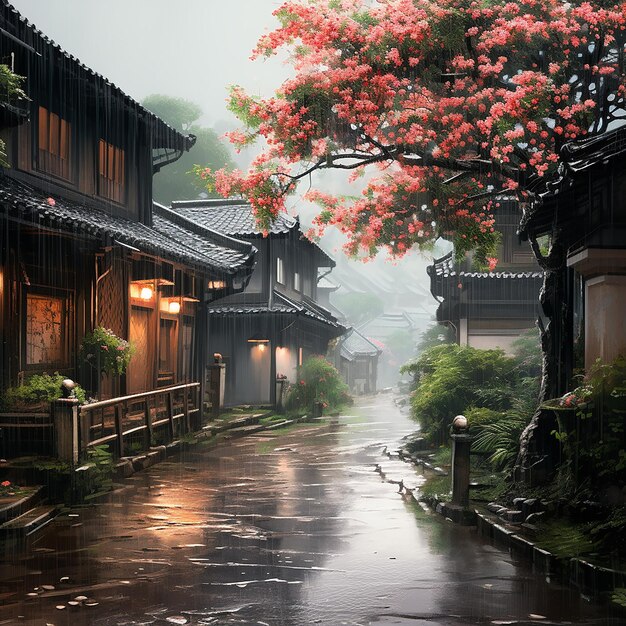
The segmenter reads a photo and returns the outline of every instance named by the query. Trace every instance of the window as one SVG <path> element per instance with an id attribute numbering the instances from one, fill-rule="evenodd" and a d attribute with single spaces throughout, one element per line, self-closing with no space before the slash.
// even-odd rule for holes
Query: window
<path id="1" fill-rule="evenodd" d="M 305 277 L 303 283 L 303 293 L 307 296 L 312 297 L 313 293 L 313 290 L 311 277 Z"/>
<path id="2" fill-rule="evenodd" d="M 174 320 L 162 318 L 160 322 L 159 353 L 159 372 L 158 381 L 160 386 L 174 384 L 176 380 L 177 354 L 177 322 Z"/>
<path id="3" fill-rule="evenodd" d="M 38 120 L 38 169 L 69 180 L 71 176 L 70 165 L 71 126 L 68 121 L 40 106 Z"/>
<path id="4" fill-rule="evenodd" d="M 71 310 L 69 298 L 30 293 L 26 297 L 26 366 L 34 366 L 69 365 L 69 327 Z"/>
<path id="5" fill-rule="evenodd" d="M 119 203 L 124 203 L 125 167 L 125 154 L 124 150 L 101 139 L 99 141 L 99 180 L 98 191 L 99 195 Z"/>
<path id="6" fill-rule="evenodd" d="M 277 260 L 276 267 L 276 281 L 281 284 L 285 284 L 284 266 L 283 259 L 277 256 L 276 262 Z"/>
<path id="7" fill-rule="evenodd" d="M 295 271 L 294 276 L 293 289 L 296 291 L 301 291 L 301 278 L 299 273 Z"/>

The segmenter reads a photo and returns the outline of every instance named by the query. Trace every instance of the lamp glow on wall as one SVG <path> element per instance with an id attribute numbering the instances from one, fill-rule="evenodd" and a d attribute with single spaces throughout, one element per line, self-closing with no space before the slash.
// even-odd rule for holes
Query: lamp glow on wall
<path id="1" fill-rule="evenodd" d="M 259 351 L 263 352 L 270 340 L 258 333 L 256 333 L 247 339 L 248 343 L 250 343 L 258 347 Z"/>
<path id="2" fill-rule="evenodd" d="M 147 286 L 145 286 L 141 288 L 139 296 L 142 300 L 146 300 L 147 301 L 152 299 L 154 292 L 152 288 Z"/>
<path id="3" fill-rule="evenodd" d="M 155 287 L 154 283 L 143 281 L 132 281 L 130 284 L 130 294 L 131 298 L 137 299 L 146 302 L 152 301 L 155 295 Z"/>

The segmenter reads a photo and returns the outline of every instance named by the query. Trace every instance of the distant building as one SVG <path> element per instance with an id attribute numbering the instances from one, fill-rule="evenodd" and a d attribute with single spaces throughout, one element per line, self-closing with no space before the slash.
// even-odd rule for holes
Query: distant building
<path id="1" fill-rule="evenodd" d="M 334 295 L 357 294 L 373 294 L 380 299 L 384 307 L 384 312 L 372 319 L 358 325 L 358 331 L 381 350 L 378 360 L 377 373 L 377 387 L 393 386 L 400 378 L 399 369 L 408 360 L 414 356 L 416 344 L 420 335 L 430 326 L 435 306 L 430 293 L 416 274 L 416 257 L 399 260 L 399 265 L 390 264 L 382 259 L 366 263 L 355 263 L 340 257 L 332 276 L 333 282 L 340 284 L 340 289 L 331 294 L 331 303 L 340 302 Z"/>
<path id="2" fill-rule="evenodd" d="M 205 200 L 207 201 L 172 202 L 171 211 L 186 221 L 253 244 L 258 249 L 257 263 L 249 283 L 241 294 L 226 295 L 208 309 L 208 351 L 221 353 L 227 369 L 225 403 L 230 404 L 277 404 L 277 390 L 296 380 L 298 366 L 310 355 L 326 354 L 329 341 L 341 335 L 345 329 L 330 312 L 317 303 L 319 270 L 328 273 L 336 264 L 320 247 L 303 237 L 298 220 L 285 214 L 278 215 L 266 238 L 258 227 L 250 205 L 239 200 Z"/>
<path id="3" fill-rule="evenodd" d="M 339 341 L 335 353 L 335 364 L 352 393 L 358 395 L 376 393 L 377 387 L 378 359 L 383 350 L 355 329 L 351 327 Z"/>
<path id="4" fill-rule="evenodd" d="M 500 348 L 510 353 L 512 343 L 528 330 L 534 328 L 539 314 L 539 294 L 544 276 L 536 261 L 528 244 L 518 242 L 516 231 L 519 221 L 519 211 L 517 202 L 503 200 L 496 214 L 496 227 L 502 234 L 497 270 L 492 272 L 471 271 L 469 260 L 459 265 L 455 263 L 452 252 L 436 260 L 428 269 L 431 280 L 431 292 L 439 304 L 436 315 L 438 323 L 452 327 L 455 332 L 457 343 L 483 349 Z"/>

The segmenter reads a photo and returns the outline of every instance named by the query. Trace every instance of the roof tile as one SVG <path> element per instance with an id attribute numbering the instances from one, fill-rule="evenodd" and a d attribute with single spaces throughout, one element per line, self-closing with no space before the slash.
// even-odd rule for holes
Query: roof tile
<path id="1" fill-rule="evenodd" d="M 202 270 L 232 273 L 243 267 L 255 253 L 255 248 L 244 242 L 236 242 L 232 247 L 224 245 L 223 237 L 218 234 L 211 240 L 209 231 L 204 235 L 205 239 L 201 248 L 191 233 L 185 233 L 183 228 L 169 222 L 163 215 L 156 216 L 154 228 L 107 213 L 90 204 L 56 197 L 51 200 L 45 192 L 20 182 L 8 176 L 0 175 L 0 202 L 22 217 L 28 217 L 42 226 L 64 230 L 71 229 L 98 238 L 113 240 L 138 248 L 142 252 L 159 255 L 169 260 L 183 263 Z"/>

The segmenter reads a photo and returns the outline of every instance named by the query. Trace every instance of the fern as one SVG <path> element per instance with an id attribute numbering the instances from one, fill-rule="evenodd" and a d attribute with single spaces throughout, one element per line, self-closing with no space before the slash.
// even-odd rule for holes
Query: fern
<path id="1" fill-rule="evenodd" d="M 517 413 L 512 413 L 498 420 L 478 426 L 478 433 L 473 442 L 473 450 L 480 453 L 489 454 L 488 462 L 499 470 L 511 468 L 516 460 L 519 438 L 527 423 L 527 419 Z"/>

